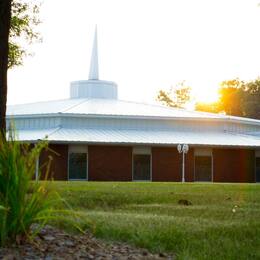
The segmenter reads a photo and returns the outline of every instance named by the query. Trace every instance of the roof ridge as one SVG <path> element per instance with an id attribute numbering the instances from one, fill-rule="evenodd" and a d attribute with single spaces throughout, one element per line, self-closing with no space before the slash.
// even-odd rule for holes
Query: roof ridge
<path id="1" fill-rule="evenodd" d="M 159 104 L 147 103 L 149 102 L 144 103 L 135 101 L 123 100 L 119 99 L 118 101 L 130 103 L 145 105 L 150 106 L 158 107 L 167 109 L 171 110 L 175 110 L 188 112 L 195 113 L 207 114 L 214 115 L 222 115 L 218 113 L 213 113 L 201 111 L 192 110 L 188 109 L 175 107 L 171 107 L 166 105 L 164 105 L 157 103 Z"/>
<path id="2" fill-rule="evenodd" d="M 88 101 L 90 99 L 86 98 L 84 99 L 83 100 L 83 101 L 77 103 L 77 104 L 70 106 L 72 107 L 67 108 L 60 112 L 61 113 L 63 113 L 69 111 L 69 110 L 74 108 Z M 80 100 L 82 100 L 81 98 Z"/>

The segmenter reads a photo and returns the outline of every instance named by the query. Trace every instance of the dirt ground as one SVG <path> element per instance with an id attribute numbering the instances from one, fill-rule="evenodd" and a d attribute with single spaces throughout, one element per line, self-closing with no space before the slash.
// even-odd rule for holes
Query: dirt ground
<path id="1" fill-rule="evenodd" d="M 23 259 L 27 260 L 36 259 L 52 260 L 65 259 L 93 259 L 102 260 L 107 259 L 116 260 L 123 259 L 132 260 L 141 259 L 145 260 L 174 259 L 174 257 L 166 254 L 152 254 L 145 249 L 136 248 L 122 243 L 107 243 L 101 240 L 96 239 L 91 234 L 77 235 L 72 235 L 57 229 L 50 226 L 45 226 L 34 239 L 33 241 L 20 242 L 20 246 L 16 244 L 7 248 L 0 248 L 0 259 L 9 260 L 18 260 Z"/>

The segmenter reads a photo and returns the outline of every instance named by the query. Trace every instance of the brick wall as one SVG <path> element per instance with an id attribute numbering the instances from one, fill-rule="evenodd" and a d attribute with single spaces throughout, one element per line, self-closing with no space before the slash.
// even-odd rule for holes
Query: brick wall
<path id="1" fill-rule="evenodd" d="M 194 180 L 194 150 L 193 148 L 189 148 L 189 150 L 187 154 L 185 156 L 185 181 L 189 182 L 193 182 Z"/>
<path id="2" fill-rule="evenodd" d="M 88 179 L 94 181 L 132 181 L 132 147 L 118 146 L 88 146 Z"/>
<path id="3" fill-rule="evenodd" d="M 182 155 L 179 154 L 176 147 L 152 147 L 152 181 L 181 181 L 182 173 Z M 190 150 L 188 154 L 185 159 L 185 177 L 186 181 L 193 181 L 193 170 L 194 166 L 193 159 L 193 150 Z"/>
<path id="4" fill-rule="evenodd" d="M 253 150 L 239 149 L 213 149 L 213 178 L 214 182 L 254 182 L 255 176 L 255 159 Z"/>
<path id="5" fill-rule="evenodd" d="M 68 168 L 67 169 L 68 161 L 68 145 L 49 144 L 49 148 L 51 149 L 41 153 L 39 160 L 39 165 L 42 172 L 41 180 L 42 179 L 46 176 L 44 176 L 45 169 L 44 164 L 48 161 L 48 157 L 51 156 L 52 158 L 51 166 L 50 168 L 49 177 L 53 178 L 55 180 L 67 180 Z M 51 150 L 55 151 L 55 153 L 51 151 L 50 150 Z"/>
<path id="6" fill-rule="evenodd" d="M 132 181 L 132 147 L 120 146 L 88 146 L 88 179 L 95 181 Z M 255 159 L 253 150 L 239 149 L 213 149 L 213 182 L 255 182 Z M 181 166 L 182 160 L 181 156 L 177 151 L 176 147 L 152 147 L 152 181 L 181 181 Z M 48 151 L 42 152 L 39 162 L 40 167 L 48 160 L 48 156 L 52 156 L 53 160 L 51 165 L 50 172 L 51 176 L 56 180 L 67 180 L 68 168 L 68 145 L 50 144 L 49 148 L 58 154 Z M 185 158 L 185 181 L 194 181 L 194 152 L 191 148 Z"/>

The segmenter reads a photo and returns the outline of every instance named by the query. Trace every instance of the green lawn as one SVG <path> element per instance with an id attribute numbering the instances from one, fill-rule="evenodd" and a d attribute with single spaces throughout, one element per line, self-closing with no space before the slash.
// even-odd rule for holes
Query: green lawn
<path id="1" fill-rule="evenodd" d="M 260 185 L 252 184 L 208 184 L 194 183 L 190 184 L 172 183 L 140 183 L 134 182 L 130 183 L 102 182 L 54 182 L 54 187 L 76 212 L 80 213 L 82 217 L 82 222 L 87 224 L 91 222 L 95 225 L 94 232 L 95 236 L 109 240 L 125 241 L 130 244 L 146 248 L 154 252 L 172 252 L 176 254 L 178 259 L 260 259 Z M 185 199 L 192 202 L 191 206 L 178 205 L 179 199 Z"/>

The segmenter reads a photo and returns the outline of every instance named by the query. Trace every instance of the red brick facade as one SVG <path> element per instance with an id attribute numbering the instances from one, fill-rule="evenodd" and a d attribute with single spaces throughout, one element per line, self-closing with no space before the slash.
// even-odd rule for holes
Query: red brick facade
<path id="1" fill-rule="evenodd" d="M 44 166 L 49 161 L 49 157 L 52 157 L 50 167 L 49 178 L 53 178 L 55 180 L 67 180 L 68 168 L 68 145 L 62 145 L 50 144 L 49 146 L 49 150 L 47 151 L 43 151 L 39 159 L 39 165 L 42 172 L 41 180 L 42 179 L 44 178 L 44 174 L 46 170 Z M 54 152 L 51 151 L 53 150 Z"/>
<path id="2" fill-rule="evenodd" d="M 90 145 L 88 148 L 88 180 L 93 181 L 132 181 L 132 147 L 128 146 L 106 146 Z M 254 150 L 238 149 L 213 149 L 213 182 L 255 182 L 255 159 Z M 177 151 L 176 147 L 152 147 L 152 181 L 181 181 L 182 167 L 181 169 L 182 157 Z M 50 152 L 43 152 L 40 157 L 40 165 L 47 161 L 49 155 L 53 156 L 53 161 L 51 165 L 50 174 L 56 180 L 67 180 L 68 172 L 68 145 L 57 145 L 51 144 L 50 149 L 55 151 L 57 154 Z M 190 148 L 189 152 L 185 157 L 185 181 L 190 182 L 194 181 L 194 149 Z"/>
<path id="3" fill-rule="evenodd" d="M 88 146 L 88 179 L 91 181 L 132 181 L 132 147 L 118 146 Z"/>
<path id="4" fill-rule="evenodd" d="M 213 181 L 216 182 L 255 182 L 255 155 L 253 150 L 237 149 L 213 149 Z"/>
<path id="5" fill-rule="evenodd" d="M 192 148 L 190 148 L 187 154 L 186 156 L 185 154 L 185 181 L 189 182 L 193 182 L 194 180 L 194 149 Z"/>
<path id="6" fill-rule="evenodd" d="M 176 182 L 181 181 L 182 177 L 182 155 L 178 153 L 176 147 L 170 147 L 172 148 L 164 147 L 152 147 L 152 181 L 171 181 Z M 185 157 L 185 181 L 192 182 L 194 178 L 194 162 L 193 149 L 190 149 L 189 153 Z"/>
<path id="7" fill-rule="evenodd" d="M 152 180 L 155 181 L 181 181 L 181 157 L 178 152 L 176 148 L 171 148 L 155 147 L 153 148 L 152 149 Z"/>

